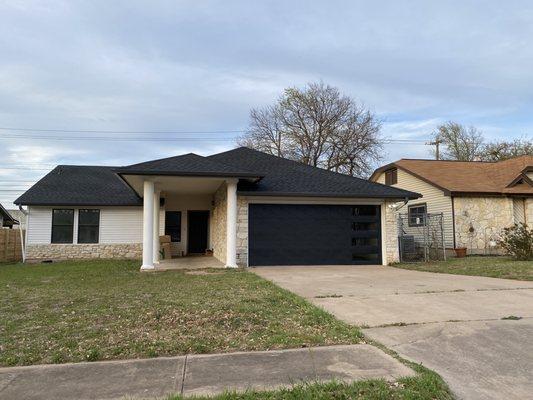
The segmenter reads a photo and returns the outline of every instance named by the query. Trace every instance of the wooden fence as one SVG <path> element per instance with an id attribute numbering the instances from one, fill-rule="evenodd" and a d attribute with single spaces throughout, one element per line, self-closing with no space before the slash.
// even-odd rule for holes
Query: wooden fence
<path id="1" fill-rule="evenodd" d="M 0 262 L 14 262 L 22 260 L 22 250 L 20 232 L 18 229 L 4 229 L 0 228 Z"/>

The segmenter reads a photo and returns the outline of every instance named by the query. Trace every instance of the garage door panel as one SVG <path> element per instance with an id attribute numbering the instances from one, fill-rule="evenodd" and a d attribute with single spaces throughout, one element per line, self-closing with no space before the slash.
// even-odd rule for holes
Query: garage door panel
<path id="1" fill-rule="evenodd" d="M 379 207 L 373 205 L 363 206 L 251 204 L 249 208 L 249 258 L 251 266 L 274 265 L 373 264 L 380 263 L 380 238 Z"/>

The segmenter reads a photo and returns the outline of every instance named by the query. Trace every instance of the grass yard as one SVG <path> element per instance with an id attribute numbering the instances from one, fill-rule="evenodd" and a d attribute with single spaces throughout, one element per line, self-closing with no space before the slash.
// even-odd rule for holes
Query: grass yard
<path id="1" fill-rule="evenodd" d="M 343 400 L 353 399 L 362 400 L 453 400 L 452 396 L 440 377 L 433 373 L 427 372 L 414 377 L 400 379 L 393 383 L 382 380 L 369 380 L 357 382 L 350 384 L 339 382 L 300 384 L 289 388 L 264 392 L 252 391 L 244 393 L 228 393 L 213 397 L 194 397 L 195 400 L 276 400 L 328 399 Z M 181 396 L 169 397 L 169 400 L 184 400 Z"/>
<path id="2" fill-rule="evenodd" d="M 446 261 L 423 263 L 404 263 L 392 265 L 395 267 L 412 270 L 427 271 L 431 272 L 490 277 L 498 278 L 522 280 L 533 280 L 533 261 L 517 261 L 507 257 L 482 257 L 471 256 L 464 258 L 453 258 Z"/>
<path id="3" fill-rule="evenodd" d="M 31 265 L 1 265 L 0 271 L 0 365 L 6 366 L 87 361 L 244 350 L 261 350 L 307 346 L 356 343 L 361 339 L 360 331 L 338 320 L 300 298 L 249 272 L 228 270 L 190 271 L 172 271 L 140 274 L 138 261 L 86 261 Z"/>

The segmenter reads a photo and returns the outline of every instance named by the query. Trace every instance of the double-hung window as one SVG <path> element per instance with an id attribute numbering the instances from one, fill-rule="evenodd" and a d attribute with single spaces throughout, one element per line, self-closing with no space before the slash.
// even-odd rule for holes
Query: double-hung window
<path id="1" fill-rule="evenodd" d="M 74 212 L 74 209 L 54 209 L 52 213 L 52 234 L 51 243 L 66 244 L 73 243 Z"/>
<path id="2" fill-rule="evenodd" d="M 100 210 L 96 209 L 80 209 L 78 213 L 78 243 L 99 243 L 99 232 L 100 214 Z"/>

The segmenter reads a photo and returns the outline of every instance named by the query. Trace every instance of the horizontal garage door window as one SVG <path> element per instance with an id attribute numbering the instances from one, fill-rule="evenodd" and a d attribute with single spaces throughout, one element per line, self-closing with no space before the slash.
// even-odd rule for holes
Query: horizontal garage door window
<path id="1" fill-rule="evenodd" d="M 78 228 L 78 243 L 98 243 L 99 239 L 99 230 L 100 214 L 100 210 L 96 209 L 79 209 Z"/>
<path id="2" fill-rule="evenodd" d="M 51 241 L 52 243 L 63 244 L 73 243 L 74 209 L 54 209 L 52 212 L 52 236 Z"/>

